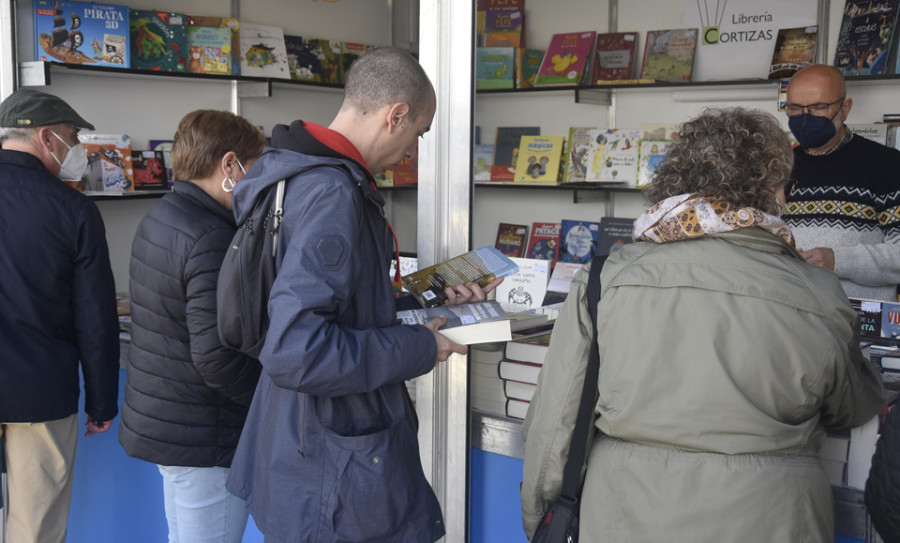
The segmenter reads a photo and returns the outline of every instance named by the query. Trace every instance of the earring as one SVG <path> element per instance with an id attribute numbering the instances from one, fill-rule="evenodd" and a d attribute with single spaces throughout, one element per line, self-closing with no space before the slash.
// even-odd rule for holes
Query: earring
<path id="1" fill-rule="evenodd" d="M 222 190 L 226 192 L 232 192 L 236 184 L 235 178 L 229 177 L 225 177 L 222 182 Z"/>

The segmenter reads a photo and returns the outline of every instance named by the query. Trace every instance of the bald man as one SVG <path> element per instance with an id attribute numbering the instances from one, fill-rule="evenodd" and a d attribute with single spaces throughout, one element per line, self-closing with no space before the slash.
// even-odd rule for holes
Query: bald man
<path id="1" fill-rule="evenodd" d="M 851 133 L 844 124 L 853 105 L 852 98 L 848 97 L 842 73 L 829 65 L 811 65 L 794 75 L 788 86 L 786 111 L 790 128 L 800 144 L 794 150 L 794 164 L 791 187 L 783 217 L 794 233 L 798 248 L 808 262 L 835 271 L 847 295 L 854 298 L 896 301 L 900 270 L 900 152 Z"/>

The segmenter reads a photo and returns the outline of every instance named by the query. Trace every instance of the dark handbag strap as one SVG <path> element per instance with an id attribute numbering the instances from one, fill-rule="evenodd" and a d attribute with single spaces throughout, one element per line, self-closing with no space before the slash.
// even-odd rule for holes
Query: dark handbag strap
<path id="1" fill-rule="evenodd" d="M 587 301 L 592 324 L 592 342 L 583 384 L 581 397 L 568 455 L 564 470 L 560 499 L 565 499 L 575 503 L 580 495 L 581 468 L 584 464 L 593 412 L 596 401 L 597 384 L 599 371 L 599 348 L 596 335 L 597 311 L 601 288 L 600 273 L 608 255 L 595 256 L 592 261 L 587 288 Z"/>

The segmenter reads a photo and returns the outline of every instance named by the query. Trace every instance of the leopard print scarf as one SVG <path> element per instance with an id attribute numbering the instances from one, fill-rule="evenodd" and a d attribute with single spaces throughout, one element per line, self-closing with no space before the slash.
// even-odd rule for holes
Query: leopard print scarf
<path id="1" fill-rule="evenodd" d="M 786 224 L 781 218 L 750 207 L 738 207 L 726 201 L 709 199 L 691 192 L 667 198 L 655 204 L 636 219 L 633 234 L 634 241 L 647 241 L 658 243 L 698 238 L 708 234 L 722 233 L 752 226 L 760 227 L 773 234 L 778 236 L 793 247 L 794 243 L 793 235 Z"/>

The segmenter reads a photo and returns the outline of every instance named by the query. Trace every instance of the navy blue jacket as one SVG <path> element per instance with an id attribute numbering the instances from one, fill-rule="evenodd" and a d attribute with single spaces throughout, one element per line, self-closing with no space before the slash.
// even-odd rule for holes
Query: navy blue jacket
<path id="1" fill-rule="evenodd" d="M 119 435 L 120 442 L 130 456 L 163 465 L 201 467 L 229 467 L 259 375 L 259 363 L 254 359 L 222 345 L 218 335 L 216 290 L 219 269 L 236 229 L 232 212 L 194 183 L 179 181 L 148 213 L 139 225 L 133 242 L 130 269 L 130 288 L 132 312 L 132 340 Z"/>
<path id="2" fill-rule="evenodd" d="M 112 420 L 117 412 L 119 348 L 114 279 L 112 274 L 102 218 L 94 203 L 52 175 L 36 157 L 20 151 L 0 150 L 0 422 L 42 422 L 64 418 L 77 412 L 79 395 L 79 360 L 84 375 L 85 411 L 97 421 Z"/>
<path id="3" fill-rule="evenodd" d="M 423 473 L 419 456 L 416 418 L 403 381 L 430 372 L 436 361 L 436 341 L 427 327 L 399 325 L 396 320 L 394 298 L 387 271 L 392 245 L 379 194 L 369 187 L 370 176 L 358 163 L 343 157 L 317 157 L 281 149 L 266 151 L 234 190 L 234 209 L 238 222 L 249 212 L 255 197 L 265 187 L 287 177 L 284 211 L 276 260 L 277 275 L 269 301 L 270 326 L 260 360 L 264 368 L 230 472 L 228 489 L 248 501 L 255 521 L 265 535 L 283 542 L 432 542 L 443 536 L 444 528 L 439 505 Z M 273 133 L 273 144 L 287 148 L 306 135 L 296 122 L 287 135 L 282 128 Z"/>

